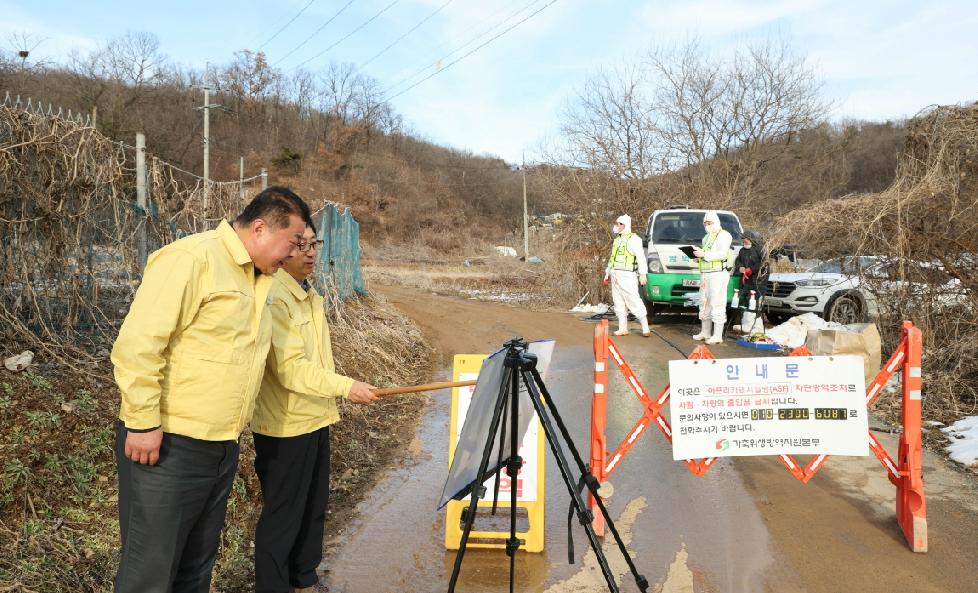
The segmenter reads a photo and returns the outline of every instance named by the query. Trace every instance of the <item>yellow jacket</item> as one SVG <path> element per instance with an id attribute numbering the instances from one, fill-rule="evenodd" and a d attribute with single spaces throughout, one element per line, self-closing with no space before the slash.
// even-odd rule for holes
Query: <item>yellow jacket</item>
<path id="1" fill-rule="evenodd" d="M 150 255 L 141 283 L 112 350 L 111 358 L 122 397 L 120 418 L 128 428 L 143 429 L 161 426 L 164 431 L 204 440 L 236 440 L 251 418 L 270 344 L 271 322 L 264 310 L 273 278 L 256 273 L 253 261 L 232 227 L 223 220 L 217 229 L 182 238 Z"/>
<path id="2" fill-rule="evenodd" d="M 276 437 L 290 437 L 309 433 L 331 424 L 339 420 L 336 398 L 348 396 L 354 380 L 336 373 L 332 353 L 329 330 L 324 315 L 324 300 L 312 287 L 307 291 L 286 271 L 280 269 L 274 278 L 274 284 L 270 292 L 271 302 L 270 309 L 273 326 L 272 344 L 252 423 L 254 433 Z"/>

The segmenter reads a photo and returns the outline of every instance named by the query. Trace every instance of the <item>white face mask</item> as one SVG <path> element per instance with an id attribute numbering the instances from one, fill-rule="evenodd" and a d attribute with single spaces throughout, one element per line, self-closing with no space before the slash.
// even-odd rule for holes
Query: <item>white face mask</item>
<path id="1" fill-rule="evenodd" d="M 749 249 L 751 248 L 751 244 L 744 243 L 746 244 L 743 245 L 743 249 Z"/>
<path id="2" fill-rule="evenodd" d="M 616 223 L 612 225 L 612 231 L 614 235 L 616 235 L 620 234 L 621 230 L 618 224 Z"/>

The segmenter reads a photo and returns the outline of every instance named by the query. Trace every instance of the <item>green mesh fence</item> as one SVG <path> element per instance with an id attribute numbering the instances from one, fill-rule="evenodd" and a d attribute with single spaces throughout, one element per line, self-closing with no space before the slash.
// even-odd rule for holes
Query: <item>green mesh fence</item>
<path id="1" fill-rule="evenodd" d="M 329 204 L 322 209 L 317 221 L 318 237 L 324 242 L 316 265 L 315 280 L 325 293 L 344 299 L 356 294 L 367 294 L 363 280 L 360 260 L 359 225 L 347 208 L 341 212 L 333 205 Z"/>

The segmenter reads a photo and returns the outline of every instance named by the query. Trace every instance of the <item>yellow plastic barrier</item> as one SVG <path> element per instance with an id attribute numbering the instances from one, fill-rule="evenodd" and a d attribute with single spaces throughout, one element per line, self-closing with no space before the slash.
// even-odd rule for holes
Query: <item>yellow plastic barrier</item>
<path id="1" fill-rule="evenodd" d="M 545 437 L 538 418 L 530 424 L 519 453 L 524 460 L 524 465 L 517 479 L 518 507 L 524 509 L 527 515 L 528 529 L 524 532 L 517 532 L 517 536 L 524 542 L 519 548 L 528 552 L 542 552 L 544 547 L 545 485 Z M 448 462 L 450 467 L 455 452 L 455 448 L 474 387 L 453 387 L 452 392 Z M 460 501 L 449 501 L 446 507 L 445 547 L 449 550 L 459 549 L 462 532 L 462 513 L 469 503 L 467 497 Z M 483 361 L 488 355 L 455 355 L 453 369 L 453 381 L 476 380 Z M 473 527 L 467 547 L 472 547 L 505 549 L 505 541 L 509 536 L 509 531 L 477 531 Z M 501 477 L 497 512 L 508 518 L 510 502 L 510 481 L 503 468 Z M 487 482 L 487 498 L 480 500 L 478 505 L 479 509 L 492 507 L 493 478 Z M 535 441 L 537 446 L 527 445 Z M 500 540 L 496 544 L 492 540 Z"/>

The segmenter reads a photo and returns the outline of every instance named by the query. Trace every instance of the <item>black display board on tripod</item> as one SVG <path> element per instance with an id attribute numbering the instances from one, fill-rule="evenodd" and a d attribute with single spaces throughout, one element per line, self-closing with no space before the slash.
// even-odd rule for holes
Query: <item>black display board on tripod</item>
<path id="1" fill-rule="evenodd" d="M 571 507 L 585 531 L 611 593 L 618 593 L 619 589 L 592 525 L 593 517 L 585 502 L 582 489 L 587 488 L 595 500 L 639 588 L 643 593 L 647 591 L 648 582 L 637 570 L 603 502 L 597 492 L 600 485 L 583 461 L 537 369 L 538 360 L 529 343 L 519 337 L 504 343 L 503 348 L 485 361 L 481 370 L 473 400 L 479 395 L 484 399 L 467 414 L 443 496 L 442 506 L 449 499 L 459 500 L 472 493 L 467 512 L 463 513 L 464 527 L 447 592 L 454 593 L 479 501 L 486 496 L 485 481 L 494 476 L 493 513 L 498 499 L 500 470 L 505 467 L 509 476 L 516 476 L 522 465 L 518 447 L 530 420 L 532 410 L 536 411 L 571 501 Z M 515 555 L 522 542 L 517 538 L 517 490 L 511 487 L 510 516 L 510 535 L 506 542 L 506 553 L 510 559 L 510 592 L 514 593 Z M 570 452 L 580 478 L 575 484 L 571 466 L 561 446 L 561 440 Z M 481 449 L 478 466 L 471 472 L 479 445 Z M 458 477 L 473 474 L 466 480 Z"/>

